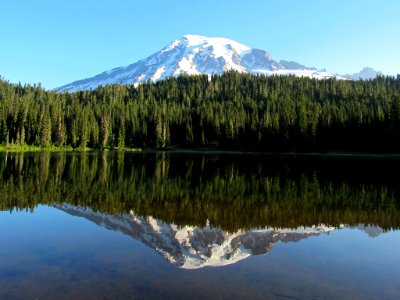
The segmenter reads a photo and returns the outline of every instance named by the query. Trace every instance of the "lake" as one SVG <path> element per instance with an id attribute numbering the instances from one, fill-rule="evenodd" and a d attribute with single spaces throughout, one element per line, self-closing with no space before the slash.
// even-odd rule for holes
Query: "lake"
<path id="1" fill-rule="evenodd" d="M 398 299 L 400 295 L 400 156 L 346 155 L 294 155 L 181 152 L 141 152 L 103 152 L 61 153 L 0 153 L 0 299 L 289 299 Z"/>

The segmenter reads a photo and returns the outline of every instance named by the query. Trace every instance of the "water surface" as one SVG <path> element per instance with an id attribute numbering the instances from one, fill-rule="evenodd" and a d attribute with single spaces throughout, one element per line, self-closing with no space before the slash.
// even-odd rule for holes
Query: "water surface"
<path id="1" fill-rule="evenodd" d="M 74 298 L 97 299 L 213 298 L 218 299 L 339 299 L 397 299 L 400 295 L 399 183 L 400 160 L 395 157 L 347 157 L 226 154 L 122 153 L 72 153 L 0 154 L 0 299 L 24 298 L 33 299 Z"/>

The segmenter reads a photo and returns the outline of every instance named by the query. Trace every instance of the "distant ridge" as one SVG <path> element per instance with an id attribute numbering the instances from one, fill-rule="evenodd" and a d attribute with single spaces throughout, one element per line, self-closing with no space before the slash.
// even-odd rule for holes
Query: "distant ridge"
<path id="1" fill-rule="evenodd" d="M 383 73 L 379 71 L 377 71 L 372 68 L 368 67 L 364 67 L 360 72 L 352 74 L 347 74 L 343 76 L 346 77 L 346 78 L 354 80 L 365 79 L 363 80 L 369 79 L 373 79 L 380 75 L 383 75 Z"/>

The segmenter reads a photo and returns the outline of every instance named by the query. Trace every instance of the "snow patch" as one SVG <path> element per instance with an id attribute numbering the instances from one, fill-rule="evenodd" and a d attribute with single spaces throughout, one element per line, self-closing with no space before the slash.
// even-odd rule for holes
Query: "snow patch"
<path id="1" fill-rule="evenodd" d="M 177 40 L 174 40 L 171 44 L 164 48 L 161 52 L 165 52 L 170 51 L 172 50 L 180 44 L 181 44 L 181 42 L 178 38 Z"/>
<path id="2" fill-rule="evenodd" d="M 163 66 L 158 69 L 157 70 L 153 75 L 151 78 L 152 81 L 157 81 L 165 71 L 165 66 Z"/>

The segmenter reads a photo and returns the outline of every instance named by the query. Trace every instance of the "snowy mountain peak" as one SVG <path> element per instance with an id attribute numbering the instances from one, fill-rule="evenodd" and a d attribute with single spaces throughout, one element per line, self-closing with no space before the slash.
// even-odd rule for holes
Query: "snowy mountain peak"
<path id="1" fill-rule="evenodd" d="M 255 74 L 276 75 L 288 75 L 305 76 L 315 78 L 330 78 L 335 75 L 325 72 L 319 72 L 312 68 L 306 67 L 296 62 L 281 60 L 283 61 L 275 61 L 268 51 L 252 48 L 247 46 L 226 38 L 212 38 L 196 35 L 185 35 L 173 41 L 161 50 L 146 58 L 128 66 L 116 68 L 102 73 L 91 78 L 77 81 L 59 88 L 56 90 L 74 92 L 80 90 L 94 89 L 100 85 L 115 84 L 119 83 L 124 84 L 138 84 L 149 80 L 154 81 L 161 80 L 166 78 L 183 74 L 205 74 L 209 75 L 216 74 L 221 74 L 226 71 L 231 70 Z"/>
<path id="2" fill-rule="evenodd" d="M 216 49 L 224 51 L 225 50 L 229 50 L 237 52 L 238 54 L 242 54 L 247 51 L 251 50 L 251 48 L 247 46 L 226 38 L 210 38 L 202 36 L 196 35 L 185 35 L 179 39 L 177 39 L 185 43 L 189 47 L 199 47 L 203 48 L 213 47 L 215 51 Z M 225 54 L 224 52 L 219 54 Z"/>

